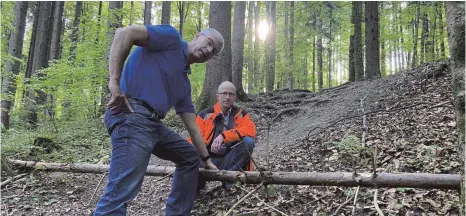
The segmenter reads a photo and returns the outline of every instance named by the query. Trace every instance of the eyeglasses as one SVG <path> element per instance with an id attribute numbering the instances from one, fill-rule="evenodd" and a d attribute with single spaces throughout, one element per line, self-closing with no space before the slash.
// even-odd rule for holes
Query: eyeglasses
<path id="1" fill-rule="evenodd" d="M 227 92 L 223 92 L 221 93 L 217 93 L 224 96 L 229 96 L 232 97 L 237 95 L 234 93 Z"/>
<path id="2" fill-rule="evenodd" d="M 202 35 L 206 37 L 209 41 L 209 46 L 212 46 L 212 51 L 214 57 L 217 53 L 217 49 L 215 47 L 214 41 L 209 37 L 205 34 L 203 33 L 199 33 Z"/>

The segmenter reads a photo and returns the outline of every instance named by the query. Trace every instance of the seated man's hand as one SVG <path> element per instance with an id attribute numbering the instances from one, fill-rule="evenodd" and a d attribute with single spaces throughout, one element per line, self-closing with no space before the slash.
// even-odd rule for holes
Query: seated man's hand
<path id="1" fill-rule="evenodd" d="M 210 169 L 218 170 L 216 169 L 218 169 L 213 163 L 211 159 L 209 159 L 204 163 L 205 167 L 205 168 Z"/>
<path id="2" fill-rule="evenodd" d="M 213 142 L 211 146 L 211 151 L 215 153 L 218 153 L 220 151 L 221 147 L 221 146 L 223 143 L 224 139 L 222 135 L 219 135 Z"/>

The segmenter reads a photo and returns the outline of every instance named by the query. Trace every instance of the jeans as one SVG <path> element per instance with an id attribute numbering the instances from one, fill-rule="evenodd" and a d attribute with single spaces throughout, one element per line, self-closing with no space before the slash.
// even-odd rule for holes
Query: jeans
<path id="1" fill-rule="evenodd" d="M 238 171 L 242 169 L 248 163 L 250 159 L 249 155 L 246 150 L 247 149 L 252 155 L 253 149 L 255 146 L 253 138 L 249 137 L 243 137 L 243 143 L 240 143 L 232 148 L 230 151 L 225 153 L 225 155 L 217 157 L 212 157 L 212 162 L 216 165 L 219 170 Z M 200 177 L 199 180 L 198 190 L 199 190 L 205 187 L 206 181 Z M 231 184 L 225 182 L 224 186 L 227 190 L 231 188 Z M 201 161 L 201 167 L 203 167 L 203 163 Z"/>
<path id="2" fill-rule="evenodd" d="M 155 117 L 156 115 L 144 107 L 138 104 L 130 103 L 134 111 L 132 114 L 126 110 L 120 111 L 113 111 L 107 110 L 105 114 L 104 123 L 111 137 L 112 143 L 112 150 L 110 163 L 110 167 L 107 186 L 95 209 L 94 215 L 126 215 L 126 203 L 134 199 L 137 195 L 141 187 L 151 154 L 153 154 L 162 159 L 171 161 L 175 163 L 176 167 L 170 191 L 166 205 L 166 215 L 189 215 L 196 195 L 196 188 L 200 163 L 200 157 L 197 149 L 178 134 L 167 127 Z"/>

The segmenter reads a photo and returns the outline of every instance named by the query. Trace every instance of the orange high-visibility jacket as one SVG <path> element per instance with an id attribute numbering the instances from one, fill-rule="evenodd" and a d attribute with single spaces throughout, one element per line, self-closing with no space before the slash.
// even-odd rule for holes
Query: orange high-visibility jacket
<path id="1" fill-rule="evenodd" d="M 240 141 L 242 137 L 248 136 L 255 139 L 256 134 L 256 130 L 255 125 L 250 118 L 249 114 L 245 111 L 240 108 L 233 106 L 231 110 L 230 118 L 234 117 L 233 123 L 233 127 L 220 133 L 224 136 L 224 143 L 231 143 L 235 142 Z M 210 152 L 210 146 L 215 138 L 215 119 L 221 115 L 222 113 L 219 102 L 217 102 L 214 106 L 205 109 L 199 112 L 196 118 L 196 122 L 199 128 L 205 144 Z M 248 170 L 252 170 L 252 164 L 250 164 Z M 192 142 L 191 138 L 187 139 L 191 144 Z"/>

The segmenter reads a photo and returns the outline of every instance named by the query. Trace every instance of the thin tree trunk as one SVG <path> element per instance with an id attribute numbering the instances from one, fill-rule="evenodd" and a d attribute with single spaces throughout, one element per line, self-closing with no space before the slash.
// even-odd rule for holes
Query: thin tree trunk
<path id="1" fill-rule="evenodd" d="M 71 37 L 70 56 L 70 61 L 73 62 L 76 58 L 76 51 L 79 33 L 79 28 L 81 16 L 83 2 L 81 1 L 77 1 L 75 7 L 75 15 L 73 23 L 73 27 Z"/>
<path id="2" fill-rule="evenodd" d="M 241 101 L 248 101 L 249 99 L 246 93 L 244 92 L 242 83 L 243 63 L 244 44 L 245 32 L 245 18 L 246 2 L 240 1 L 235 3 L 234 14 L 233 37 L 231 49 L 232 53 L 232 63 L 233 83 L 236 87 L 237 91 L 236 90 L 237 98 Z"/>
<path id="3" fill-rule="evenodd" d="M 322 20 L 319 16 L 317 19 L 317 27 L 318 31 L 317 42 L 318 68 L 318 91 L 321 91 L 323 87 L 323 56 L 322 37 Z"/>
<path id="4" fill-rule="evenodd" d="M 417 65 L 417 61 L 418 61 L 417 57 L 417 53 L 418 35 L 419 26 L 420 14 L 420 2 L 415 2 L 416 6 L 416 18 L 414 22 L 413 23 L 414 28 L 413 31 L 414 32 L 413 37 L 413 49 L 412 62 L 412 66 L 410 67 L 415 68 Z"/>
<path id="5" fill-rule="evenodd" d="M 170 20 L 171 6 L 171 1 L 163 1 L 162 8 L 162 13 L 161 24 L 170 24 Z"/>
<path id="6" fill-rule="evenodd" d="M 443 59 L 444 58 L 446 57 L 445 50 L 445 45 L 444 40 L 445 42 L 444 25 L 444 21 L 442 17 L 443 12 L 441 11 L 443 10 L 442 5 L 444 4 L 439 4 L 439 7 L 435 7 L 437 8 L 437 16 L 439 19 L 439 28 L 440 34 L 439 32 L 440 48 L 440 55 Z"/>
<path id="7" fill-rule="evenodd" d="M 365 30 L 366 34 L 365 33 L 366 55 L 366 80 L 369 79 L 380 78 L 380 70 L 379 61 L 380 63 L 379 54 L 380 54 L 379 49 L 379 21 L 378 2 L 374 1 L 369 1 L 365 3 L 365 14 L 366 26 Z"/>
<path id="8" fill-rule="evenodd" d="M 349 80 L 347 81 L 351 82 L 355 82 L 355 75 L 354 58 L 354 35 L 351 35 L 350 38 L 349 55 Z"/>
<path id="9" fill-rule="evenodd" d="M 145 1 L 144 4 L 145 5 L 144 10 L 144 25 L 151 25 L 152 16 L 151 12 L 152 8 L 152 1 Z"/>
<path id="10" fill-rule="evenodd" d="M 422 23 L 422 27 L 421 46 L 421 54 L 420 61 L 421 59 L 421 64 L 427 62 L 425 61 L 429 59 L 427 58 L 428 48 L 428 43 L 429 27 L 427 13 L 425 13 L 423 14 Z"/>
<path id="11" fill-rule="evenodd" d="M 20 62 L 16 60 L 6 60 L 5 73 L 2 77 L 2 89 L 1 112 L 1 121 L 3 125 L 6 129 L 10 129 L 10 117 L 9 113 L 13 105 L 14 101 L 14 96 L 16 92 L 16 82 L 13 81 L 15 76 L 19 75 L 20 67 Z M 13 24 L 14 31 L 10 31 L 10 36 L 8 44 L 8 54 L 15 58 L 22 59 L 22 53 L 24 38 L 26 23 L 26 17 L 28 5 L 28 2 L 22 1 L 17 1 L 15 5 L 14 11 L 15 17 Z"/>
<path id="12" fill-rule="evenodd" d="M 354 55 L 355 79 L 356 81 L 360 81 L 364 80 L 363 49 L 362 51 L 363 46 L 362 41 L 362 27 L 361 23 L 362 15 L 362 2 L 353 2 L 353 10 L 354 36 L 353 40 L 354 46 Z"/>
<path id="13" fill-rule="evenodd" d="M 292 1 L 290 3 L 290 16 L 289 25 L 290 29 L 289 34 L 290 32 L 289 39 L 289 50 L 290 48 L 289 55 L 289 62 L 290 60 L 289 66 L 291 70 L 289 72 L 287 80 L 287 88 L 290 89 L 294 89 L 294 85 L 295 79 L 294 74 L 293 76 L 295 70 L 294 63 L 294 3 L 296 2 Z"/>
<path id="14" fill-rule="evenodd" d="M 255 10 L 254 12 L 255 20 L 254 25 L 255 23 L 255 28 L 254 53 L 254 63 L 253 82 L 254 90 L 256 91 L 260 91 L 259 83 L 260 69 L 260 62 L 259 64 L 260 56 L 260 41 L 259 34 L 260 16 L 260 8 L 261 2 L 257 1 L 256 2 Z"/>
<path id="15" fill-rule="evenodd" d="M 331 52 L 332 46 L 332 18 L 332 9 L 330 9 L 329 14 L 329 35 L 328 50 L 328 88 L 331 88 L 332 86 L 331 82 L 332 80 L 332 75 L 331 77 L 332 71 L 332 50 Z"/>
<path id="16" fill-rule="evenodd" d="M 254 58 L 253 42 L 252 37 L 253 39 L 254 30 L 253 32 L 254 10 L 255 6 L 254 1 L 249 1 L 248 12 L 248 36 L 247 38 L 248 44 L 247 61 L 248 73 L 247 80 L 247 89 L 248 93 L 252 93 L 254 86 L 253 87 L 254 72 L 254 62 L 253 58 Z"/>
<path id="17" fill-rule="evenodd" d="M 313 36 L 313 40 L 312 61 L 313 61 L 312 65 L 312 91 L 315 92 L 316 92 L 315 84 L 316 76 L 315 77 L 316 73 L 316 43 L 317 25 L 317 19 L 315 14 L 313 17 L 313 24 L 314 22 L 313 29 L 314 31 Z"/>
<path id="18" fill-rule="evenodd" d="M 269 45 L 269 51 L 268 56 L 269 54 L 268 60 L 269 60 L 267 73 L 266 86 L 266 91 L 269 92 L 273 91 L 275 79 L 275 60 L 276 44 L 275 46 L 276 40 L 276 2 L 272 1 L 273 2 L 269 2 L 270 6 L 270 20 L 269 24 L 270 26 L 270 30 L 267 37 L 268 37 Z"/>
<path id="19" fill-rule="evenodd" d="M 187 14 L 189 10 L 189 3 L 185 1 L 178 1 L 177 4 L 180 20 L 179 21 L 179 32 L 181 36 L 182 37 L 183 37 L 184 25 L 184 24 L 186 20 Z"/>

